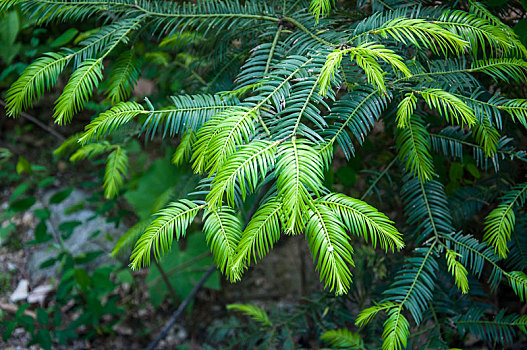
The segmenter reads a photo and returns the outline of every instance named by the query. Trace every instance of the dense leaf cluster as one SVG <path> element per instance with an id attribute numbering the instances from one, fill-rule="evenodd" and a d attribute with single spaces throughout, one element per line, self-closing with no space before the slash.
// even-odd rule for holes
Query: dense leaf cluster
<path id="1" fill-rule="evenodd" d="M 107 23 L 77 47 L 47 54 L 30 65 L 7 93 L 7 115 L 16 117 L 54 86 L 59 75 L 71 64 L 73 70 L 52 114 L 58 124 L 68 123 L 83 108 L 103 79 L 104 60 L 115 56 L 106 94 L 113 107 L 92 120 L 78 140 L 83 146 L 71 159 L 76 160 L 110 151 L 104 183 L 106 197 L 116 196 L 125 179 L 129 160 L 124 149 L 103 139 L 128 123 L 148 137 L 181 135 L 181 143 L 174 156 L 174 163 L 188 161 L 203 180 L 189 199 L 179 199 L 160 211 L 135 244 L 130 267 L 138 269 L 169 252 L 174 239 L 181 239 L 198 214 L 202 214 L 204 232 L 218 268 L 232 281 L 240 280 L 245 269 L 269 252 L 282 235 L 305 235 L 320 277 L 326 287 L 339 295 L 348 292 L 352 281 L 353 251 L 351 236 L 356 235 L 388 252 L 413 247 L 381 302 L 362 311 L 356 324 L 363 327 L 380 311 L 386 312 L 382 349 L 405 349 L 411 330 L 429 320 L 450 319 L 448 326 L 497 342 L 510 342 L 518 328 L 525 330 L 527 319 L 502 311 L 492 320 L 487 319 L 482 305 L 469 297 L 458 299 L 438 281 L 446 275 L 462 294 L 471 293 L 473 277 L 482 278 L 485 267 L 491 270 L 487 280 L 493 291 L 503 282 L 508 283 L 521 301 L 527 299 L 527 284 L 524 237 L 514 238 L 516 221 L 526 221 L 522 208 L 527 195 L 527 183 L 511 184 L 495 209 L 487 216 L 482 243 L 455 223 L 443 183 L 439 183 L 433 153 L 459 160 L 471 150 L 478 166 L 486 170 L 490 162 L 497 172 L 501 162 L 525 161 L 525 152 L 514 149 L 514 140 L 503 134 L 513 122 L 517 128 L 527 128 L 527 101 L 491 94 L 477 78 L 485 75 L 497 80 L 526 82 L 527 51 L 514 32 L 480 4 L 469 0 L 465 11 L 396 2 L 370 15 L 353 18 L 347 12 L 333 11 L 333 1 L 207 1 L 181 4 L 169 1 L 123 0 L 95 1 L 3 0 L 0 9 L 16 4 L 40 23 L 83 20 L 91 16 Z M 182 35 L 190 31 L 214 39 L 217 44 L 213 53 L 202 53 L 229 68 L 232 53 L 238 52 L 239 69 L 229 91 L 217 91 L 212 84 L 197 95 L 173 95 L 171 107 L 156 109 L 148 100 L 143 104 L 127 101 L 141 70 L 132 48 L 146 34 L 161 38 Z M 376 124 L 383 121 L 386 134 L 394 140 L 398 160 L 386 165 L 400 164 L 404 176 L 399 188 L 407 216 L 395 222 L 364 201 L 331 191 L 324 185 L 324 172 L 331 166 L 334 150 L 340 148 L 351 159 Z M 250 194 L 258 193 L 259 206 L 245 226 L 237 214 Z M 360 343 L 353 334 L 343 330 L 325 334 L 325 340 L 334 344 Z M 237 307 L 264 323 L 269 321 L 255 310 Z M 431 331 L 443 342 L 439 325 Z M 406 228 L 403 235 L 395 227 Z"/>

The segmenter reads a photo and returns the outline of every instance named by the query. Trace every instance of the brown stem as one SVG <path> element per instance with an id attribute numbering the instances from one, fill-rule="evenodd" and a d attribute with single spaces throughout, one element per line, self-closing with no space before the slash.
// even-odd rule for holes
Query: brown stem
<path id="1" fill-rule="evenodd" d="M 156 267 L 157 267 L 167 287 L 168 288 L 174 303 L 175 304 L 177 304 L 178 299 L 177 295 L 166 274 L 164 270 L 161 266 L 158 261 L 154 259 Z"/>
<path id="2" fill-rule="evenodd" d="M 26 119 L 32 122 L 41 128 L 54 136 L 62 142 L 66 140 L 66 138 L 58 132 L 39 121 L 38 119 L 32 116 L 25 112 L 21 112 L 21 116 Z M 3 107 L 7 107 L 5 101 L 0 99 L 0 103 Z"/>
<path id="3" fill-rule="evenodd" d="M 18 306 L 13 304 L 8 304 L 0 302 L 0 309 L 11 313 L 16 313 L 18 309 Z M 26 310 L 23 314 L 31 317 L 35 319 L 37 318 L 36 313 L 32 311 Z"/>

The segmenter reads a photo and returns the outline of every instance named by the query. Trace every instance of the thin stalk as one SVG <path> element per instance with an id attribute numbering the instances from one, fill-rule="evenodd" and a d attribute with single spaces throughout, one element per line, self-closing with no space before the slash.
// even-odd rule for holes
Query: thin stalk
<path id="1" fill-rule="evenodd" d="M 206 86 L 207 84 L 207 83 L 203 77 L 202 77 L 197 73 L 181 62 L 175 61 L 174 63 L 178 66 L 179 66 L 188 70 L 191 74 L 193 76 L 202 84 Z"/>
<path id="2" fill-rule="evenodd" d="M 169 291 L 173 300 L 174 304 L 176 304 L 178 299 L 177 295 L 166 274 L 164 270 L 156 259 L 154 259 L 154 262 L 156 266 L 159 271 L 161 276 Z"/>
<path id="3" fill-rule="evenodd" d="M 165 274 L 167 278 L 168 277 L 171 276 L 179 271 L 180 271 L 205 258 L 209 257 L 212 254 L 209 252 L 205 252 L 179 265 Z M 147 286 L 151 286 L 154 285 L 159 282 L 159 280 L 163 277 L 157 277 L 157 278 L 147 284 Z"/>
<path id="4" fill-rule="evenodd" d="M 269 71 L 271 62 L 274 55 L 275 50 L 278 42 L 279 37 L 282 31 L 283 27 L 284 26 L 280 25 L 276 33 L 271 46 L 269 55 L 267 60 L 266 65 L 264 72 L 264 77 Z"/>
<path id="5" fill-rule="evenodd" d="M 396 84 L 401 81 L 410 80 L 415 78 L 431 76 L 440 75 L 450 74 L 465 73 L 472 73 L 479 72 L 485 69 L 502 65 L 508 65 L 504 62 L 498 62 L 496 63 L 491 63 L 477 67 L 473 68 L 459 69 L 447 71 L 430 72 L 420 73 L 398 79 L 392 82 L 392 84 Z"/>
<path id="6" fill-rule="evenodd" d="M 438 317 L 434 307 L 432 303 L 430 302 L 429 301 L 429 306 L 432 313 L 435 325 L 435 327 L 437 330 L 438 334 L 441 340 L 441 325 L 438 319 Z"/>
<path id="7" fill-rule="evenodd" d="M 339 46 L 339 44 L 332 43 L 321 38 L 316 35 L 309 30 L 301 23 L 295 19 L 290 17 L 285 16 L 287 17 L 283 17 L 283 20 L 290 23 L 307 34 L 312 38 L 317 41 L 323 44 L 328 46 L 335 47 Z"/>
<path id="8" fill-rule="evenodd" d="M 360 200 L 364 200 L 373 189 L 380 180 L 388 171 L 395 163 L 397 159 L 397 157 L 395 157 L 385 168 L 381 174 L 379 174 L 379 175 L 369 187 L 366 191 L 361 197 Z"/>
<path id="9" fill-rule="evenodd" d="M 176 311 L 167 323 L 162 329 L 158 336 L 151 342 L 147 348 L 147 350 L 154 350 L 158 345 L 161 340 L 165 338 L 167 334 L 170 329 L 177 321 L 191 301 L 195 296 L 200 289 L 216 269 L 216 266 L 213 264 L 198 283 L 196 284 L 191 292 L 180 305 Z"/>
<path id="10" fill-rule="evenodd" d="M 273 58 L 277 43 L 283 27 L 284 26 L 280 25 L 276 33 L 272 43 L 264 72 L 264 77 L 269 71 L 272 59 Z M 270 130 L 269 130 L 261 116 L 261 115 L 259 108 L 256 112 L 259 121 L 261 125 L 265 131 L 268 136 L 271 136 Z"/>
<path id="11" fill-rule="evenodd" d="M 38 119 L 27 113 L 22 111 L 20 114 L 22 117 L 30 121 L 42 129 L 46 131 L 55 137 L 62 142 L 66 140 L 66 139 L 63 135 L 51 128 L 39 121 Z M 0 105 L 6 108 L 6 104 L 4 100 L 0 99 Z"/>
<path id="12" fill-rule="evenodd" d="M 242 52 L 235 55 L 225 64 L 220 69 L 207 85 L 206 91 L 210 91 L 211 88 L 220 77 L 231 64 L 242 55 L 246 54 L 246 50 Z"/>

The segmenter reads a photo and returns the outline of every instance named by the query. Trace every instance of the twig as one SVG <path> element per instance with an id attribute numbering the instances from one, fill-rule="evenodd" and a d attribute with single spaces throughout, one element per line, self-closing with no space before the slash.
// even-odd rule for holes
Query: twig
<path id="1" fill-rule="evenodd" d="M 166 272 L 166 276 L 168 277 L 192 265 L 198 261 L 199 261 L 212 255 L 211 254 L 208 250 L 207 252 L 201 254 L 185 262 Z M 148 283 L 146 283 L 147 286 L 151 286 L 157 284 L 161 278 L 162 277 L 158 277 L 152 281 Z"/>
<path id="2" fill-rule="evenodd" d="M 159 262 L 156 260 L 154 260 L 156 266 L 164 282 L 169 290 L 170 293 L 174 303 L 177 303 L 178 298 L 177 295 L 164 270 L 161 266 Z"/>
<path id="3" fill-rule="evenodd" d="M 396 162 L 397 158 L 396 156 L 385 168 L 382 172 L 374 181 L 365 192 L 360 199 L 360 200 L 364 200 L 374 188 L 375 186 L 380 180 L 388 171 L 395 162 Z"/>
<path id="4" fill-rule="evenodd" d="M 177 321 L 187 306 L 207 280 L 216 269 L 216 265 L 212 265 L 207 272 L 197 284 L 196 284 L 191 292 L 180 305 L 176 311 L 167 323 L 162 329 L 157 337 L 151 342 L 147 348 L 147 350 L 154 350 L 162 339 L 165 338 L 169 330 Z"/>
<path id="5" fill-rule="evenodd" d="M 16 313 L 18 309 L 18 306 L 13 304 L 8 304 L 0 302 L 0 309 L 11 313 Z M 36 313 L 32 311 L 26 310 L 24 311 L 24 315 L 25 315 L 29 316 L 35 319 L 37 318 Z"/>
<path id="6" fill-rule="evenodd" d="M 51 134 L 57 138 L 62 142 L 66 140 L 66 138 L 58 132 L 42 123 L 36 118 L 32 116 L 27 113 L 22 111 L 20 115 L 24 118 L 32 122 L 44 130 Z M 0 103 L 3 107 L 7 107 L 5 101 L 0 99 Z"/>

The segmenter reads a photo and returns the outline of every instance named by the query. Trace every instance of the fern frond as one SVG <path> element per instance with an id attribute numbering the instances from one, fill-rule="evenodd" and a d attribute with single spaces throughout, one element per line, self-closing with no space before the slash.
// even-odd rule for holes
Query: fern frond
<path id="1" fill-rule="evenodd" d="M 425 48 L 429 49 L 436 54 L 441 54 L 446 57 L 449 52 L 459 55 L 467 45 L 467 42 L 457 35 L 447 30 L 441 26 L 423 19 L 399 17 L 385 23 L 380 27 L 372 30 L 368 33 L 381 35 L 381 37 L 386 38 L 390 37 L 406 45 L 411 44 L 420 49 Z"/>
<path id="2" fill-rule="evenodd" d="M 137 66 L 137 61 L 133 50 L 127 50 L 120 55 L 116 60 L 112 68 L 109 78 L 106 94 L 111 103 L 114 104 L 125 101 L 130 96 L 132 89 L 135 85 L 139 77 L 139 70 Z"/>
<path id="3" fill-rule="evenodd" d="M 306 227 L 306 236 L 309 244 L 310 250 L 316 264 L 316 269 L 320 274 L 320 280 L 325 282 L 325 287 L 339 295 L 347 293 L 351 283 L 351 274 L 348 265 L 354 265 L 351 254 L 353 249 L 349 242 L 349 238 L 336 214 L 324 205 L 315 202 L 310 208 L 310 217 Z"/>
<path id="4" fill-rule="evenodd" d="M 363 349 L 363 344 L 362 339 L 358 333 L 353 333 L 346 329 L 338 329 L 334 330 L 330 330 L 323 333 L 320 338 L 322 341 L 330 345 L 334 348 L 355 349 Z"/>
<path id="5" fill-rule="evenodd" d="M 496 58 L 498 59 L 477 60 L 473 61 L 472 64 L 471 70 L 474 71 L 482 72 L 490 76 L 496 80 L 500 79 L 508 82 L 510 77 L 517 82 L 525 82 L 527 79 L 526 75 L 527 67 L 527 62 L 523 60 L 511 58 Z"/>
<path id="6" fill-rule="evenodd" d="M 91 159 L 93 157 L 101 154 L 114 148 L 107 142 L 101 142 L 99 143 L 87 144 L 76 151 L 70 158 L 70 162 L 76 162 L 87 158 Z"/>
<path id="7" fill-rule="evenodd" d="M 476 337 L 492 343 L 507 344 L 513 344 L 516 337 L 517 328 L 524 332 L 527 325 L 527 316 L 520 316 L 516 314 L 506 314 L 506 310 L 502 310 L 494 317 L 490 320 L 485 317 L 483 308 L 476 307 L 472 307 L 461 315 L 454 318 L 454 323 L 463 333 L 467 331 Z"/>
<path id="8" fill-rule="evenodd" d="M 130 258 L 131 261 L 130 266 L 133 270 L 137 270 L 150 264 L 152 254 L 154 259 L 158 260 L 170 250 L 174 237 L 178 240 L 185 235 L 185 231 L 192 222 L 197 214 L 206 205 L 199 205 L 186 199 L 182 199 L 176 202 L 173 202 L 168 206 L 157 213 L 157 217 L 153 221 L 146 229 L 137 242 Z"/>
<path id="9" fill-rule="evenodd" d="M 172 163 L 176 165 L 180 165 L 186 160 L 190 160 L 191 156 L 192 147 L 196 139 L 196 134 L 194 130 L 190 130 L 185 132 L 181 138 L 180 144 L 178 146 L 172 158 Z"/>
<path id="10" fill-rule="evenodd" d="M 162 110 L 152 112 L 145 121 L 143 128 L 147 138 L 154 137 L 159 128 L 159 133 L 164 137 L 168 136 L 172 137 L 177 134 L 192 130 L 196 131 L 206 122 L 216 115 L 226 111 L 239 103 L 238 99 L 233 96 L 225 96 L 205 94 L 198 94 L 194 95 L 180 95 L 171 97 L 172 106 Z"/>
<path id="11" fill-rule="evenodd" d="M 409 179 L 405 178 L 405 183 L 401 190 L 403 200 L 405 207 L 405 211 L 408 218 L 408 223 L 416 227 L 415 234 L 418 238 L 418 242 L 425 240 L 430 237 L 439 237 L 444 234 L 448 234 L 454 232 L 449 206 L 444 187 L 440 182 L 433 180 L 423 183 L 416 178 Z"/>
<path id="12" fill-rule="evenodd" d="M 342 50 L 336 49 L 328 55 L 320 73 L 319 86 L 320 87 L 319 94 L 325 97 L 330 89 L 331 89 L 332 83 L 335 79 L 336 74 L 338 74 L 342 59 L 344 55 Z"/>
<path id="13" fill-rule="evenodd" d="M 402 234 L 393 226 L 393 222 L 375 208 L 360 200 L 346 196 L 347 195 L 336 193 L 332 193 L 315 201 L 324 205 L 332 209 L 339 217 L 344 224 L 347 230 L 356 235 L 364 238 L 367 242 L 369 236 L 373 246 L 376 247 L 378 241 L 381 248 L 388 252 L 389 248 L 392 252 L 403 248 Z"/>
<path id="14" fill-rule="evenodd" d="M 414 114 L 409 121 L 409 123 L 406 127 L 396 130 L 396 143 L 399 150 L 399 158 L 411 176 L 416 176 L 422 182 L 430 181 L 434 174 L 434 168 L 430 151 L 431 144 L 430 141 L 430 135 L 421 118 Z"/>
<path id="15" fill-rule="evenodd" d="M 395 308 L 388 311 L 388 318 L 384 324 L 383 339 L 382 350 L 401 350 L 405 349 L 407 344 L 407 340 L 410 335 L 409 327 L 409 323 L 405 317 L 401 313 L 401 308 Z"/>
<path id="16" fill-rule="evenodd" d="M 455 259 L 461 255 L 452 250 L 446 249 L 446 258 L 448 266 L 448 270 L 452 275 L 458 288 L 462 291 L 463 295 L 467 293 L 469 288 L 467 276 L 467 271 L 465 267 L 460 262 Z"/>
<path id="17" fill-rule="evenodd" d="M 383 302 L 362 310 L 357 317 L 355 322 L 355 326 L 362 327 L 369 323 L 380 311 L 385 311 L 397 307 L 397 304 L 392 302 Z"/>
<path id="18" fill-rule="evenodd" d="M 517 121 L 522 124 L 527 129 L 527 99 L 512 99 L 507 101 L 498 108 L 501 110 L 503 110 L 510 114 L 510 115 L 515 122 Z"/>
<path id="19" fill-rule="evenodd" d="M 303 231 L 305 224 L 307 211 L 312 205 L 312 199 L 310 191 L 317 195 L 321 192 L 324 167 L 319 153 L 306 141 L 293 139 L 278 146 L 278 157 L 276 167 L 278 193 L 282 206 L 285 219 L 285 230 L 289 232 L 300 233 Z"/>
<path id="20" fill-rule="evenodd" d="M 376 120 L 381 116 L 383 111 L 387 106 L 390 99 L 390 95 L 385 95 L 369 87 L 361 86 L 341 98 L 332 106 L 330 114 L 327 118 L 334 121 L 323 133 L 326 139 L 330 138 L 328 145 L 334 143 L 335 139 L 348 159 L 354 154 L 354 148 L 351 134 L 359 144 L 362 144 L 373 127 Z"/>
<path id="21" fill-rule="evenodd" d="M 421 95 L 430 108 L 436 109 L 439 113 L 442 116 L 449 122 L 455 123 L 459 125 L 466 125 L 470 126 L 477 122 L 473 112 L 464 102 L 454 95 L 444 90 L 433 88 L 429 88 L 422 91 L 416 92 Z"/>
<path id="22" fill-rule="evenodd" d="M 473 135 L 475 139 L 479 144 L 483 150 L 486 157 L 493 157 L 496 153 L 500 138 L 499 132 L 492 126 L 490 121 L 487 117 L 483 117 L 482 119 L 477 121 L 471 128 L 473 131 Z"/>
<path id="23" fill-rule="evenodd" d="M 236 248 L 239 244 L 242 234 L 240 221 L 233 210 L 227 207 L 223 207 L 219 210 L 207 209 L 204 218 L 204 230 L 206 234 L 206 239 L 214 258 L 215 263 L 220 270 L 229 277 L 232 271 L 232 266 L 236 257 Z"/>
<path id="24" fill-rule="evenodd" d="M 404 99 L 399 103 L 397 111 L 397 127 L 401 129 L 406 128 L 409 124 L 417 103 L 417 98 L 414 93 L 407 93 Z"/>
<path id="25" fill-rule="evenodd" d="M 246 315 L 250 317 L 255 321 L 259 323 L 264 326 L 272 327 L 273 325 L 268 316 L 266 312 L 260 308 L 254 305 L 250 304 L 228 304 L 226 307 L 228 311 L 236 311 L 241 312 Z"/>
<path id="26" fill-rule="evenodd" d="M 234 206 L 239 194 L 244 202 L 247 193 L 253 192 L 257 187 L 259 180 L 263 180 L 270 169 L 274 167 L 276 148 L 278 142 L 271 143 L 270 141 L 257 140 L 242 146 L 230 156 L 218 172 L 214 178 L 212 188 L 207 196 L 207 200 L 210 207 L 214 208 L 221 205 L 225 195 L 227 205 Z"/>
<path id="27" fill-rule="evenodd" d="M 450 30 L 455 34 L 468 41 L 471 47 L 473 56 L 477 57 L 479 52 L 482 52 L 485 57 L 486 49 L 490 49 L 491 56 L 493 56 L 500 50 L 514 54 L 521 53 L 525 54 L 525 51 L 520 48 L 524 45 L 515 46 L 514 43 L 515 36 L 511 35 L 511 31 L 504 31 L 501 28 L 491 24 L 488 20 L 466 12 L 457 10 L 446 10 L 435 23 Z"/>
<path id="28" fill-rule="evenodd" d="M 311 11 L 317 22 L 318 22 L 321 16 L 323 16 L 322 17 L 326 15 L 330 12 L 332 5 L 334 5 L 334 0 L 311 0 L 310 6 L 309 7 L 309 11 Z"/>
<path id="29" fill-rule="evenodd" d="M 263 258 L 280 238 L 281 229 L 281 225 L 284 219 L 282 215 L 283 208 L 281 203 L 274 197 L 259 207 L 259 208 L 250 220 L 242 234 L 241 239 L 237 248 L 236 258 L 231 267 L 232 271 L 231 276 L 232 280 L 239 280 L 244 269 L 250 266 L 252 259 L 256 263 L 257 259 Z"/>
<path id="30" fill-rule="evenodd" d="M 522 302 L 527 302 L 527 276 L 524 272 L 520 271 L 512 271 L 505 274 L 515 294 L 519 297 Z"/>
<path id="31" fill-rule="evenodd" d="M 508 247 L 508 243 L 515 225 L 515 217 L 514 208 L 517 203 L 520 208 L 527 198 L 527 182 L 516 186 L 500 198 L 501 202 L 498 207 L 493 210 L 487 217 L 485 223 L 485 230 L 484 239 L 490 246 L 494 247 L 496 254 L 503 258 L 506 258 L 509 250 Z"/>
<path id="32" fill-rule="evenodd" d="M 121 102 L 107 111 L 101 114 L 87 125 L 83 134 L 78 140 L 79 143 L 84 144 L 91 141 L 100 139 L 106 135 L 109 134 L 118 129 L 132 120 L 139 114 L 146 113 L 143 106 L 135 102 Z"/>
<path id="33" fill-rule="evenodd" d="M 56 123 L 61 124 L 61 125 L 71 121 L 73 115 L 82 109 L 87 101 L 91 96 L 94 90 L 102 79 L 102 60 L 89 59 L 85 61 L 74 71 L 65 87 L 63 92 L 57 100 L 55 104 L 54 118 Z"/>
<path id="34" fill-rule="evenodd" d="M 407 258 L 406 263 L 403 267 L 397 274 L 394 282 L 389 289 L 383 293 L 388 296 L 383 299 L 383 302 L 387 301 L 399 303 L 398 309 L 406 308 L 410 313 L 417 324 L 421 322 L 424 311 L 428 309 L 429 303 L 432 299 L 434 290 L 436 287 L 438 264 L 435 257 L 436 251 L 436 241 L 431 244 L 432 245 L 419 247 L 414 250 L 414 256 Z"/>
<path id="35" fill-rule="evenodd" d="M 112 258 L 116 258 L 125 252 L 128 254 L 133 247 L 135 243 L 148 226 L 150 222 L 149 218 L 138 222 L 127 230 L 123 235 L 119 237 L 110 255 Z"/>
<path id="36" fill-rule="evenodd" d="M 6 106 L 7 116 L 14 117 L 18 116 L 22 111 L 31 107 L 36 101 L 40 99 L 43 93 L 47 90 L 51 89 L 55 84 L 60 74 L 71 58 L 71 55 L 66 55 L 59 53 L 47 53 L 26 68 L 22 74 L 12 85 L 9 89 L 6 95 Z"/>
<path id="37" fill-rule="evenodd" d="M 108 156 L 107 163 L 105 170 L 103 187 L 105 196 L 108 199 L 110 199 L 117 195 L 120 189 L 124 183 L 124 178 L 126 177 L 128 169 L 128 157 L 125 150 L 118 146 L 112 153 Z"/>
<path id="38" fill-rule="evenodd" d="M 227 158 L 236 151 L 237 147 L 248 142 L 255 131 L 254 120 L 257 118 L 253 109 L 249 109 L 240 107 L 231 107 L 231 108 L 217 115 L 199 129 L 192 158 L 194 170 L 199 173 L 206 171 L 213 174 L 222 167 Z"/>

